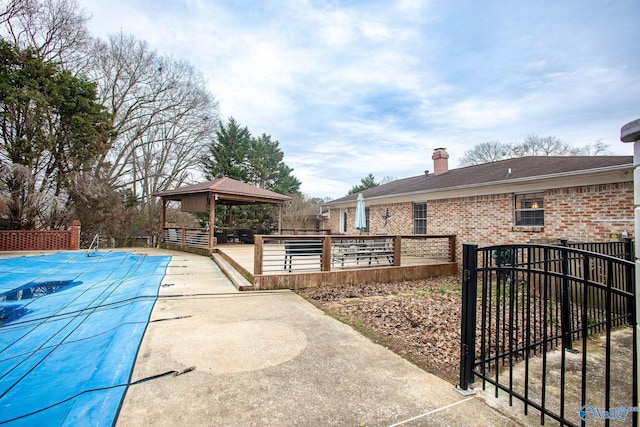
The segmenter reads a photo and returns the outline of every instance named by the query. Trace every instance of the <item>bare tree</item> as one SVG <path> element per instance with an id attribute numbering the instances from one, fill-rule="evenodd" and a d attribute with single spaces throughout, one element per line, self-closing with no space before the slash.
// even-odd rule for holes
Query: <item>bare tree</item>
<path id="1" fill-rule="evenodd" d="M 553 136 L 540 137 L 536 135 L 528 135 L 522 143 L 514 145 L 513 148 L 514 157 L 537 156 L 559 156 L 574 155 L 578 151 L 569 144 L 560 140 Z"/>
<path id="2" fill-rule="evenodd" d="M 158 54 L 145 43 L 123 34 L 116 34 L 105 41 L 95 40 L 90 37 L 86 24 L 88 19 L 75 0 L 15 0 L 1 3 L 0 16 L 0 36 L 19 49 L 25 48 L 38 58 L 49 63 L 54 62 L 77 75 L 85 76 L 98 85 L 98 102 L 105 106 L 111 115 L 111 132 L 90 168 L 75 171 L 67 196 L 80 209 L 115 210 L 110 214 L 90 215 L 86 212 L 80 215 L 94 221 L 118 222 L 114 218 L 122 219 L 123 206 L 114 206 L 122 202 L 135 201 L 138 215 L 157 223 L 159 218 L 154 192 L 194 180 L 199 173 L 199 162 L 204 148 L 214 135 L 219 121 L 217 102 L 207 89 L 203 77 L 191 65 Z M 109 200 L 102 204 L 98 199 Z"/>
<path id="3" fill-rule="evenodd" d="M 470 150 L 465 151 L 463 157 L 460 162 L 461 166 L 470 166 L 478 164 L 494 162 L 507 158 L 512 157 L 513 150 L 511 145 L 494 141 L 492 142 L 487 142 L 481 143 L 475 146 Z"/>
<path id="4" fill-rule="evenodd" d="M 611 153 L 607 144 L 603 143 L 602 140 L 597 140 L 592 144 L 588 144 L 583 147 L 578 154 L 579 155 L 593 156 L 604 155 L 610 155 Z"/>
<path id="5" fill-rule="evenodd" d="M 10 0 L 8 1 L 2 1 L 0 4 L 0 25 L 4 24 L 18 14 L 22 12 L 27 2 L 26 0 Z"/>
<path id="6" fill-rule="evenodd" d="M 77 0 L 15 0 L 9 2 L 0 16 L 0 21 L 3 25 L 1 30 L 4 37 L 21 49 L 31 48 L 40 59 L 58 63 L 69 69 L 77 70 L 83 68 L 87 57 L 87 49 L 92 39 L 86 25 L 89 18 L 79 6 Z"/>
<path id="7" fill-rule="evenodd" d="M 320 207 L 317 200 L 309 199 L 299 194 L 294 194 L 292 200 L 284 204 L 284 220 L 283 227 L 285 228 L 302 229 L 315 229 L 316 219 L 320 211 Z"/>
<path id="8" fill-rule="evenodd" d="M 158 219 L 156 201 L 152 193 L 194 180 L 202 153 L 217 128 L 218 116 L 217 102 L 206 89 L 203 77 L 188 64 L 159 55 L 144 42 L 122 33 L 111 36 L 107 42 L 97 41 L 94 49 L 95 61 L 91 76 L 98 84 L 101 100 L 113 116 L 113 133 L 108 149 L 96 165 L 95 175 L 107 181 L 114 189 L 130 189 L 140 202 L 140 213 L 156 223 Z"/>
<path id="9" fill-rule="evenodd" d="M 538 156 L 586 156 L 605 155 L 609 154 L 608 146 L 600 141 L 596 141 L 593 145 L 588 144 L 583 147 L 576 147 L 553 136 L 540 137 L 536 135 L 529 135 L 521 143 L 511 143 L 489 142 L 481 143 L 475 146 L 470 150 L 464 152 L 464 155 L 460 162 L 461 166 L 470 166 L 479 164 L 488 163 L 515 157 Z"/>

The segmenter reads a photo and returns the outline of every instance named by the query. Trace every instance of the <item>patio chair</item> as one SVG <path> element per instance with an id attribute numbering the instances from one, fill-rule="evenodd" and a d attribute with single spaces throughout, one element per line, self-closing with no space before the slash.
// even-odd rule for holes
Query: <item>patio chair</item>
<path id="1" fill-rule="evenodd" d="M 215 235 L 217 244 L 222 244 L 227 243 L 228 239 L 227 237 L 227 233 L 223 230 L 216 229 L 214 232 L 214 237 Z"/>
<path id="2" fill-rule="evenodd" d="M 253 244 L 254 242 L 254 231 L 252 230 L 241 230 L 239 233 L 239 237 L 238 237 L 240 242 L 245 243 Z"/>
<path id="3" fill-rule="evenodd" d="M 292 262 L 294 256 L 320 256 L 320 264 L 322 264 L 322 252 L 323 248 L 321 240 L 301 240 L 299 241 L 285 241 L 285 253 L 284 270 L 288 267 L 288 271 L 292 272 Z"/>

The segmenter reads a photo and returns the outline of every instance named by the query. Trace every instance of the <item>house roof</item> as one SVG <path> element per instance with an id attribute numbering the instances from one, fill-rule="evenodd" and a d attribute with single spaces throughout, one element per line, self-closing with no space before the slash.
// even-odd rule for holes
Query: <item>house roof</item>
<path id="1" fill-rule="evenodd" d="M 175 189 L 154 193 L 155 196 L 170 200 L 180 200 L 184 197 L 192 195 L 214 193 L 222 203 L 233 202 L 229 204 L 258 203 L 281 203 L 293 199 L 289 196 L 283 195 L 275 192 L 260 188 L 256 186 L 238 181 L 227 177 L 223 177 L 215 180 L 182 187 Z"/>
<path id="2" fill-rule="evenodd" d="M 454 169 L 440 175 L 426 174 L 397 180 L 362 191 L 363 196 L 368 199 L 403 195 L 415 193 L 422 193 L 451 190 L 482 185 L 506 184 L 579 174 L 593 173 L 601 170 L 629 168 L 633 166 L 633 156 L 528 156 L 530 157 L 513 158 L 495 162 Z M 357 194 L 352 194 L 327 203 L 327 205 L 356 201 Z"/>
<path id="3" fill-rule="evenodd" d="M 329 211 L 327 207 L 323 205 L 314 205 L 309 208 L 306 213 L 309 216 L 315 216 L 315 217 L 327 215 Z"/>

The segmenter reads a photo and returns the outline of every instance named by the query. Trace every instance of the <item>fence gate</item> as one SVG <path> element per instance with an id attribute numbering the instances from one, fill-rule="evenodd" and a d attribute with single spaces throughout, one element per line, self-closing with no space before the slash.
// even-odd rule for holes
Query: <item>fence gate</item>
<path id="1" fill-rule="evenodd" d="M 522 402 L 524 414 L 539 415 L 542 424 L 550 418 L 570 427 L 595 421 L 597 425 L 607 425 L 611 422 L 624 421 L 624 425 L 638 425 L 637 400 L 637 364 L 635 322 L 635 264 L 627 259 L 633 252 L 631 243 L 621 246 L 617 254 L 606 255 L 572 247 L 565 245 L 507 245 L 479 248 L 475 245 L 463 245 L 463 271 L 460 388 L 466 391 L 475 378 L 481 380 L 483 390 L 489 385 L 495 387 L 495 397 L 508 398 L 510 406 L 516 399 Z"/>

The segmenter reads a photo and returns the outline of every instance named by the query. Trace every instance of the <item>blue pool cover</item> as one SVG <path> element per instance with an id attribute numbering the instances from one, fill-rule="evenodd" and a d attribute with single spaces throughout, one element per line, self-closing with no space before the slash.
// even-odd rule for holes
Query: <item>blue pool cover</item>
<path id="1" fill-rule="evenodd" d="M 112 425 L 130 380 L 134 362 L 163 278 L 170 256 L 148 256 L 123 252 L 98 252 L 89 257 L 83 251 L 0 259 L 0 426 Z"/>

